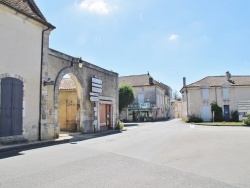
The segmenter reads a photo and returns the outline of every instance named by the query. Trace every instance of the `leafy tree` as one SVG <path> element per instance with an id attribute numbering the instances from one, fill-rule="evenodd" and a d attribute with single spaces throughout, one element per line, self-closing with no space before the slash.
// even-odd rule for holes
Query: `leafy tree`
<path id="1" fill-rule="evenodd" d="M 124 85 L 120 85 L 119 88 L 119 112 L 120 112 L 135 100 L 135 94 L 132 86 L 125 84 Z"/>

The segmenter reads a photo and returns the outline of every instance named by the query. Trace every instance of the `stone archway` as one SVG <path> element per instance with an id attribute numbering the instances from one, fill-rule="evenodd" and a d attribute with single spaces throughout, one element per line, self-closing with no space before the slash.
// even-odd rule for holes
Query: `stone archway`
<path id="1" fill-rule="evenodd" d="M 81 75 L 78 70 L 77 70 L 73 67 L 68 67 L 61 70 L 58 75 L 55 82 L 54 95 L 54 109 L 55 127 L 55 132 L 59 134 L 60 132 L 59 113 L 59 87 L 61 80 L 62 80 L 64 75 L 69 74 L 75 83 L 77 88 L 77 94 L 80 101 L 80 131 L 83 131 L 84 129 L 84 123 L 83 123 L 86 118 L 86 113 L 85 115 L 86 109 L 86 104 L 84 100 L 86 99 L 85 86 L 84 81 Z"/>

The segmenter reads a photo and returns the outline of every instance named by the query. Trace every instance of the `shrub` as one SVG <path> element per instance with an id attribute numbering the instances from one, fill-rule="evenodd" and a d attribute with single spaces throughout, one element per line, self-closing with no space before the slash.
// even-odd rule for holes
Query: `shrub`
<path id="1" fill-rule="evenodd" d="M 230 121 L 233 122 L 239 122 L 239 114 L 237 110 L 233 111 L 231 111 L 231 116 Z"/>
<path id="2" fill-rule="evenodd" d="M 124 123 L 122 121 L 118 121 L 117 125 L 117 129 L 122 130 L 124 127 Z"/>
<path id="3" fill-rule="evenodd" d="M 203 119 L 199 117 L 198 117 L 193 114 L 193 115 L 188 117 L 186 121 L 188 123 L 195 122 L 193 123 L 198 123 L 203 122 Z"/>
<path id="4" fill-rule="evenodd" d="M 219 105 L 215 102 L 212 102 L 211 105 L 211 112 L 213 113 L 214 111 L 214 121 L 217 122 L 222 122 L 224 120 L 222 110 L 222 108 L 218 106 Z"/>
<path id="5" fill-rule="evenodd" d="M 248 117 L 246 119 L 245 118 L 243 122 L 245 123 L 243 124 L 250 125 L 250 114 L 246 116 Z"/>

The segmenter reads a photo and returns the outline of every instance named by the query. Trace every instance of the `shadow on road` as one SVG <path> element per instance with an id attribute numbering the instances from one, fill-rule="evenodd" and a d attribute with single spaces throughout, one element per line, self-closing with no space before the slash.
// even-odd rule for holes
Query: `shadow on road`
<path id="1" fill-rule="evenodd" d="M 31 142 L 31 143 L 16 145 L 17 146 L 10 146 L 9 148 L 5 148 L 4 150 L 0 148 L 0 159 L 8 158 L 18 156 L 25 155 L 21 152 L 25 151 L 42 148 L 45 147 L 53 146 L 61 144 L 68 144 L 66 143 L 74 144 L 78 144 L 76 143 L 84 140 L 95 139 L 93 138 L 103 137 L 115 134 L 119 134 L 123 132 L 116 130 L 112 130 L 114 131 L 107 131 L 99 133 L 87 134 L 78 134 L 70 133 L 68 134 L 72 137 L 71 138 L 58 141 L 54 140 L 50 141 L 38 141 L 34 143 Z"/>

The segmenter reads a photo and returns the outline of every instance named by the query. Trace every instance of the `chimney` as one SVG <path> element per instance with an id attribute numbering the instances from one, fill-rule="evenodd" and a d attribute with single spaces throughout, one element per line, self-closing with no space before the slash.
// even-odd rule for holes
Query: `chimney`
<path id="1" fill-rule="evenodd" d="M 151 77 L 149 77 L 149 83 L 150 85 L 154 85 L 153 78 Z"/>
<path id="2" fill-rule="evenodd" d="M 186 85 L 186 77 L 183 77 L 183 87 L 187 86 Z"/>
<path id="3" fill-rule="evenodd" d="M 229 71 L 227 71 L 226 74 L 227 80 L 229 81 L 231 77 L 231 75 Z"/>

